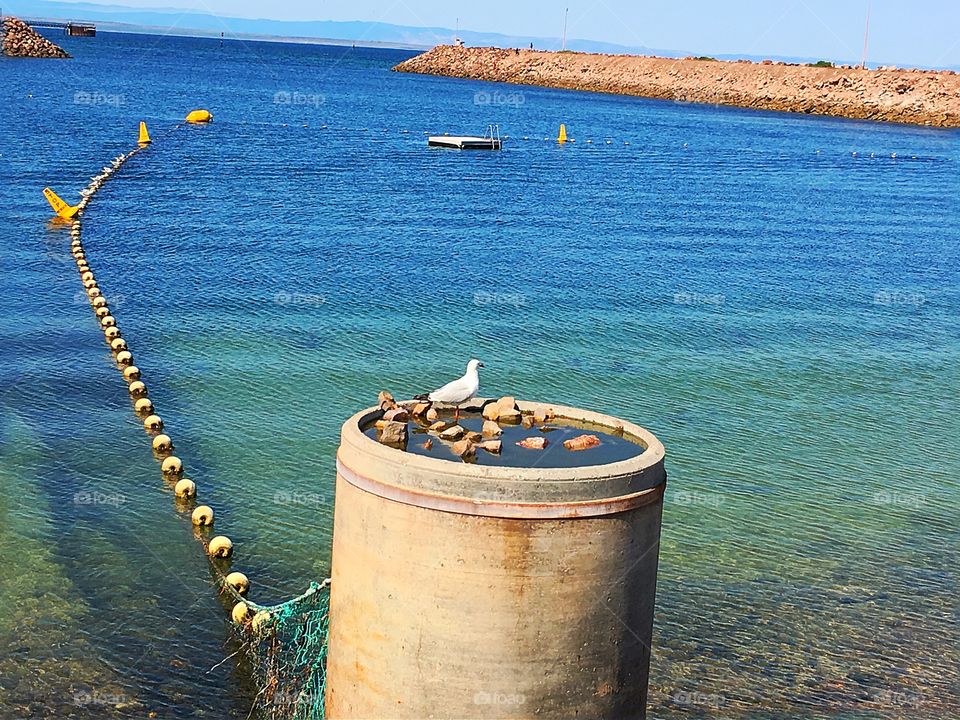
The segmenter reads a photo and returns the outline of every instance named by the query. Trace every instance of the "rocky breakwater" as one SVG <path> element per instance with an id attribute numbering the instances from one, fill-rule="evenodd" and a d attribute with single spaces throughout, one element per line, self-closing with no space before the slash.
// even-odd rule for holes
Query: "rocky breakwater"
<path id="1" fill-rule="evenodd" d="M 43 58 L 70 58 L 69 54 L 57 45 L 36 32 L 28 25 L 17 18 L 11 17 L 5 17 L 2 21 L 2 54 L 7 56 L 16 57 Z"/>
<path id="2" fill-rule="evenodd" d="M 690 102 L 952 128 L 960 127 L 960 75 L 954 72 L 888 68 L 874 70 L 849 67 L 824 67 L 768 61 L 757 63 L 746 61 L 728 62 L 693 58 L 677 59 L 654 57 L 448 46 L 440 46 L 397 65 L 395 71 L 638 96 Z"/>

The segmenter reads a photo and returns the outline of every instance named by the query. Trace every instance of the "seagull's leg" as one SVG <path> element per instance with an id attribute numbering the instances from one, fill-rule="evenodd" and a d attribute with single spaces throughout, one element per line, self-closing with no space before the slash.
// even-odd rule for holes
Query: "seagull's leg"
<path id="1" fill-rule="evenodd" d="M 455 406 L 455 422 L 459 424 L 459 404 L 458 404 L 456 405 Z"/>

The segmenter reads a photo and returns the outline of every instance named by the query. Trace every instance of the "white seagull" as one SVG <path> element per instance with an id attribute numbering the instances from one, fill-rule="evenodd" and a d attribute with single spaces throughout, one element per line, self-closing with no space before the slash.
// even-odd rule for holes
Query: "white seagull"
<path id="1" fill-rule="evenodd" d="M 459 408 L 461 404 L 475 397 L 479 389 L 479 376 L 478 369 L 484 367 L 484 363 L 472 358 L 467 365 L 465 374 L 460 378 L 449 383 L 436 390 L 426 394 L 418 395 L 413 399 L 454 404 L 456 409 L 455 419 L 459 421 Z"/>

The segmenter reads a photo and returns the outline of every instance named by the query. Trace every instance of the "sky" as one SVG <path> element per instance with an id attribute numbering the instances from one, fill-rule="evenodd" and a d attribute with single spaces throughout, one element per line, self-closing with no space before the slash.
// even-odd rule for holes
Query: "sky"
<path id="1" fill-rule="evenodd" d="M 84 0 L 90 2 L 140 8 L 182 8 L 228 16 L 285 20 L 358 20 L 386 22 L 400 25 L 457 27 L 478 31 L 542 37 L 559 37 L 563 31 L 565 7 L 568 11 L 568 37 L 712 55 L 728 54 L 809 57 L 848 61 L 861 59 L 867 9 L 870 4 L 870 32 L 868 58 L 874 62 L 889 62 L 903 65 L 960 66 L 960 0 L 670 0 L 371 0 L 330 1 L 322 0 Z"/>

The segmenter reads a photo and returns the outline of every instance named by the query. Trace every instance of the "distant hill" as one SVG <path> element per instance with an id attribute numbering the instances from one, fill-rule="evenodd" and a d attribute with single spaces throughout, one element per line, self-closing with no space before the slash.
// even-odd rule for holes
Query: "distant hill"
<path id="1" fill-rule="evenodd" d="M 8 0 L 1 5 L 5 13 L 30 18 L 86 20 L 96 22 L 105 30 L 132 32 L 161 32 L 182 35 L 244 36 L 254 38 L 288 38 L 416 49 L 427 49 L 439 44 L 451 44 L 456 33 L 467 45 L 507 48 L 533 46 L 541 50 L 560 50 L 560 37 L 537 37 L 478 32 L 462 29 L 457 33 L 452 29 L 441 27 L 419 27 L 360 21 L 285 21 L 265 19 L 249 19 L 219 16 L 208 13 L 170 8 L 140 9 L 117 5 L 102 5 L 85 2 L 58 2 L 54 0 Z M 586 39 L 567 39 L 567 49 L 582 52 L 680 57 L 703 54 L 697 51 L 678 49 L 662 49 L 643 46 L 628 46 Z M 780 60 L 803 63 L 826 59 L 838 63 L 857 64 L 857 58 L 827 58 L 741 55 L 717 55 L 717 59 Z M 874 65 L 895 63 L 870 63 Z"/>

